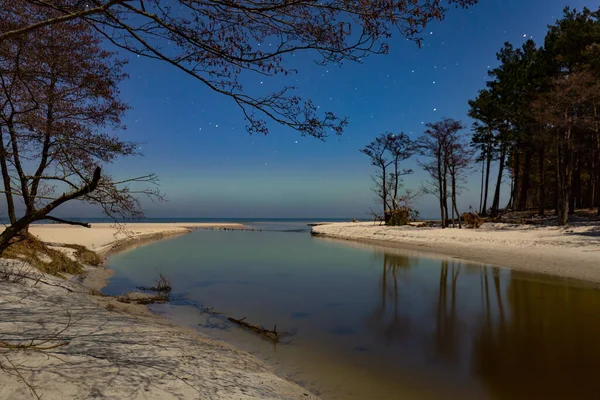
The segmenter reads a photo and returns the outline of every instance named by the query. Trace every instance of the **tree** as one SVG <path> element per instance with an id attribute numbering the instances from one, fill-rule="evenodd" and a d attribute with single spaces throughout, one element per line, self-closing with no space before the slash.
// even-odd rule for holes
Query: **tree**
<path id="1" fill-rule="evenodd" d="M 389 210 L 398 209 L 399 199 L 398 191 L 401 185 L 402 176 L 412 173 L 413 171 L 409 169 L 400 169 L 400 163 L 409 158 L 414 154 L 414 145 L 408 136 L 403 133 L 397 135 L 390 133 L 384 133 L 379 136 L 373 141 L 366 145 L 360 152 L 366 155 L 370 158 L 372 165 L 377 168 L 372 178 L 375 184 L 374 191 L 382 204 L 384 214 Z"/>
<path id="2" fill-rule="evenodd" d="M 412 157 L 415 152 L 415 146 L 413 141 L 404 133 L 388 135 L 387 142 L 389 152 L 391 156 L 393 168 L 390 179 L 393 183 L 392 185 L 393 193 L 391 196 L 392 204 L 394 209 L 398 209 L 400 199 L 399 192 L 402 182 L 402 176 L 408 175 L 413 173 L 413 169 L 400 168 L 400 163 Z"/>
<path id="3" fill-rule="evenodd" d="M 372 178 L 375 184 L 374 191 L 382 204 L 383 213 L 392 208 L 388 199 L 389 193 L 392 189 L 390 186 L 390 180 L 388 177 L 388 169 L 393 162 L 389 157 L 387 143 L 387 134 L 382 134 L 359 151 L 370 158 L 372 166 L 376 167 L 376 171 L 373 175 Z"/>
<path id="4" fill-rule="evenodd" d="M 482 186 L 481 195 L 482 199 L 479 213 L 484 216 L 487 214 L 487 205 L 491 162 L 495 158 L 497 151 L 497 139 L 496 135 L 500 125 L 498 105 L 498 93 L 489 89 L 485 89 L 480 91 L 477 98 L 469 101 L 470 108 L 468 115 L 476 121 L 473 126 L 472 146 L 480 151 L 479 161 L 482 161 Z"/>
<path id="5" fill-rule="evenodd" d="M 0 253 L 8 246 L 11 239 L 25 231 L 30 223 L 45 220 L 88 226 L 84 223 L 63 220 L 52 215 L 53 211 L 67 202 L 77 200 L 101 206 L 107 215 L 115 217 L 138 217 L 142 215 L 136 195 L 145 194 L 153 197 L 161 197 L 157 191 L 139 187 L 138 182 L 155 183 L 156 177 L 152 175 L 117 181 L 102 171 L 102 166 L 110 163 L 119 157 L 137 154 L 138 144 L 124 141 L 106 131 L 123 129 L 120 121 L 128 106 L 119 99 L 118 84 L 127 76 L 121 71 L 124 63 L 100 47 L 102 39 L 86 22 L 76 20 L 54 26 L 37 29 L 34 34 L 24 35 L 0 42 L 0 164 L 11 225 L 0 234 Z M 24 208 L 23 215 L 18 219 L 15 207 L 20 202 Z"/>
<path id="6" fill-rule="evenodd" d="M 0 42 L 36 34 L 39 29 L 56 26 L 76 20 L 85 22 L 115 46 L 137 55 L 163 61 L 193 77 L 211 90 L 231 98 L 245 116 L 248 132 L 265 134 L 270 130 L 266 121 L 273 121 L 296 130 L 302 134 L 323 138 L 330 133 L 340 133 L 348 122 L 330 112 L 319 114 L 315 105 L 309 100 L 305 101 L 293 94 L 293 87 L 286 86 L 262 97 L 246 93 L 239 80 L 239 76 L 253 74 L 269 77 L 297 72 L 289 63 L 289 56 L 302 52 L 317 53 L 319 64 L 339 64 L 345 61 L 358 61 L 370 54 L 382 54 L 388 51 L 387 41 L 394 33 L 420 44 L 422 30 L 433 20 L 442 20 L 446 12 L 445 3 L 463 8 L 475 4 L 478 0 L 387 0 L 381 1 L 333 0 L 318 2 L 310 0 L 265 2 L 253 0 L 230 2 L 216 2 L 200 0 L 176 0 L 166 3 L 159 0 L 65 0 L 58 2 L 39 0 L 0 0 Z"/>
<path id="7" fill-rule="evenodd" d="M 559 225 L 567 225 L 568 219 L 570 199 L 572 195 L 573 159 L 575 153 L 574 148 L 576 140 L 574 136 L 577 127 L 597 127 L 597 114 L 592 119 L 585 111 L 586 106 L 591 108 L 600 101 L 600 84 L 597 78 L 589 72 L 571 73 L 555 80 L 552 90 L 544 94 L 535 105 L 540 120 L 550 124 L 555 134 L 557 188 L 558 192 L 557 213 Z"/>
<path id="8" fill-rule="evenodd" d="M 466 143 L 458 131 L 464 128 L 460 122 L 456 121 L 458 124 L 455 128 L 453 127 L 454 134 L 450 136 L 450 140 L 448 152 L 448 172 L 450 176 L 451 183 L 452 215 L 453 227 L 454 225 L 454 213 L 457 216 L 459 228 L 462 228 L 460 217 L 461 215 L 458 209 L 457 202 L 457 195 L 460 188 L 460 183 L 463 182 L 471 166 L 473 153 L 467 142 Z"/>
<path id="9" fill-rule="evenodd" d="M 459 152 L 457 146 L 462 149 L 462 145 L 458 146 L 458 133 L 463 127 L 461 122 L 446 117 L 444 120 L 434 123 L 425 124 L 427 128 L 424 133 L 417 141 L 417 147 L 421 155 L 432 160 L 428 162 L 419 162 L 419 165 L 430 175 L 432 179 L 424 189 L 425 192 L 433 194 L 439 199 L 442 228 L 446 228 L 448 225 L 449 214 L 447 201 L 449 197 L 448 188 L 448 179 L 450 176 L 450 184 L 453 188 L 450 194 L 452 197 L 452 215 L 456 210 L 456 192 L 457 188 L 456 183 L 464 168 L 459 160 Z M 454 175 L 452 175 L 451 168 L 454 168 Z M 453 156 L 453 151 L 456 151 L 456 156 Z"/>
<path id="10" fill-rule="evenodd" d="M 487 144 L 493 143 L 498 157 L 498 174 L 492 207 L 492 215 L 497 216 L 503 174 L 508 171 L 511 177 L 511 192 L 508 207 L 520 212 L 537 206 L 538 214 L 543 216 L 547 207 L 556 208 L 560 224 L 567 224 L 569 214 L 574 213 L 576 208 L 597 207 L 600 216 L 600 124 L 598 117 L 598 86 L 600 71 L 600 10 L 594 11 L 585 8 L 580 12 L 566 8 L 563 17 L 550 27 L 542 47 L 538 48 L 532 40 L 526 41 L 521 48 L 515 48 L 507 42 L 497 55 L 500 65 L 491 71 L 487 88 L 471 103 L 470 116 L 477 120 L 473 143 L 484 155 Z M 494 122 L 494 129 L 486 132 L 485 128 L 490 126 L 490 120 Z"/>

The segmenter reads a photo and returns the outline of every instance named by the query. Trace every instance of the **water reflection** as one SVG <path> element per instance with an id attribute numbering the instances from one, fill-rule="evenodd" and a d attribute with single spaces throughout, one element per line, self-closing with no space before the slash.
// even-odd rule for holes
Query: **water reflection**
<path id="1" fill-rule="evenodd" d="M 369 331 L 389 346 L 419 342 L 421 354 L 430 357 L 428 362 L 450 368 L 453 373 L 464 371 L 483 386 L 489 397 L 494 399 L 569 398 L 600 398 L 600 292 L 595 289 L 553 279 L 538 277 L 495 267 L 466 264 L 458 260 L 439 259 L 439 277 L 433 298 L 422 297 L 420 302 L 432 304 L 428 319 L 433 327 L 429 333 L 426 324 L 418 324 L 425 316 L 421 313 L 414 313 L 413 308 L 402 299 L 402 294 L 415 290 L 413 278 L 418 279 L 419 258 L 406 255 L 383 254 L 379 285 L 380 297 L 374 309 L 364 320 Z"/>
<path id="2" fill-rule="evenodd" d="M 401 274 L 406 280 L 408 277 L 407 272 L 412 266 L 416 265 L 416 259 L 406 255 L 402 255 L 384 253 L 381 283 L 381 293 L 380 302 L 375 309 L 366 319 L 366 327 L 377 335 L 385 339 L 388 344 L 402 339 L 407 337 L 410 332 L 410 316 L 400 313 L 399 290 L 399 286 L 398 279 Z"/>
<path id="3" fill-rule="evenodd" d="M 433 347 L 435 358 L 442 361 L 452 362 L 456 360 L 458 347 L 458 336 L 456 318 L 456 286 L 461 268 L 461 263 L 442 259 L 441 263 L 435 327 L 435 344 Z"/>
<path id="4" fill-rule="evenodd" d="M 585 290 L 581 288 L 536 280 L 511 279 L 506 287 L 502 288 L 498 274 L 493 272 L 494 291 L 490 294 L 487 270 L 485 276 L 485 287 L 486 317 L 474 337 L 473 368 L 475 373 L 486 385 L 493 397 L 514 399 L 527 398 L 600 398 L 600 312 L 600 295 L 597 290 Z"/>
<path id="5" fill-rule="evenodd" d="M 163 271 L 166 265 L 177 295 L 185 294 L 197 304 L 265 325 L 273 324 L 295 334 L 275 350 L 271 344 L 221 320 L 205 315 L 190 323 L 195 314 L 181 314 L 186 323 L 262 357 L 280 371 L 314 387 L 327 399 L 459 398 L 464 399 L 574 398 L 579 399 L 600 398 L 600 291 L 588 286 L 553 278 L 542 278 L 505 269 L 458 260 L 294 234 L 264 232 L 198 232 L 113 257 L 110 264 L 118 271 L 111 283 L 117 294 L 148 283 L 153 271 Z"/>

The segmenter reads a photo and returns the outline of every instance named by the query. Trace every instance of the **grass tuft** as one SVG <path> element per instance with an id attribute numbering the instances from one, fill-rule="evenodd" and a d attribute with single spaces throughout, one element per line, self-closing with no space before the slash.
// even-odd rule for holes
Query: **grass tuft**
<path id="1" fill-rule="evenodd" d="M 102 264 L 103 260 L 97 253 L 85 247 L 80 245 L 70 244 L 64 244 L 60 246 L 70 248 L 75 250 L 74 255 L 80 263 L 91 266 L 98 266 Z"/>
<path id="2" fill-rule="evenodd" d="M 14 259 L 26 262 L 42 272 L 61 277 L 65 277 L 61 274 L 80 274 L 84 272 L 84 268 L 81 262 L 73 260 L 60 251 L 49 248 L 45 244 L 34 237 L 30 236 L 14 242 L 2 253 L 1 257 L 7 259 Z"/>

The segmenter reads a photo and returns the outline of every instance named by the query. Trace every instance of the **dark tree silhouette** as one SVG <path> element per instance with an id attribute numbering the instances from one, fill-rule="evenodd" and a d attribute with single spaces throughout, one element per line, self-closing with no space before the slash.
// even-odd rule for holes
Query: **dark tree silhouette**
<path id="1" fill-rule="evenodd" d="M 64 0 L 59 2 L 40 0 L 0 0 L 0 41 L 33 36 L 42 28 L 55 26 L 77 20 L 85 22 L 117 47 L 141 56 L 163 61 L 195 78 L 211 90 L 230 97 L 241 110 L 248 123 L 247 128 L 250 133 L 268 133 L 268 121 L 274 121 L 307 135 L 323 138 L 330 133 L 341 133 L 347 121 L 330 112 L 320 113 L 312 102 L 295 96 L 292 87 L 285 86 L 265 96 L 258 96 L 246 93 L 239 80 L 240 76 L 252 73 L 262 76 L 285 75 L 296 72 L 288 57 L 302 51 L 317 54 L 319 64 L 359 61 L 370 54 L 379 54 L 388 52 L 388 40 L 394 33 L 421 44 L 421 33 L 430 21 L 443 19 L 446 12 L 445 4 L 463 7 L 475 4 L 478 0 L 386 0 L 382 1 L 334 0 L 317 2 L 310 0 L 287 1 L 279 0 L 265 2 L 254 0 L 234 1 L 176 0 L 169 2 L 154 0 Z"/>
<path id="2" fill-rule="evenodd" d="M 542 47 L 537 47 L 531 39 L 517 49 L 507 42 L 497 55 L 501 65 L 489 72 L 491 79 L 475 100 L 470 102 L 471 108 L 469 115 L 477 121 L 473 143 L 480 150 L 480 161 L 490 163 L 497 154 L 498 174 L 491 210 L 492 216 L 497 216 L 500 208 L 499 202 L 503 176 L 507 171 L 511 178 L 510 200 L 507 208 L 523 212 L 534 207 L 542 217 L 548 208 L 556 209 L 559 225 L 568 224 L 568 215 L 574 213 L 576 208 L 596 207 L 600 216 L 600 119 L 598 113 L 599 98 L 597 94 L 600 77 L 600 9 L 593 11 L 585 8 L 580 12 L 566 8 L 563 17 L 550 27 Z M 481 211 L 487 207 L 485 192 Z"/>
<path id="3" fill-rule="evenodd" d="M 401 162 L 406 160 L 414 154 L 415 150 L 415 146 L 408 136 L 403 133 L 398 134 L 384 133 L 359 151 L 370 158 L 371 164 L 376 167 L 376 171 L 372 177 L 375 184 L 374 190 L 383 207 L 383 213 L 389 210 L 394 210 L 398 208 L 400 200 L 399 190 L 402 183 L 402 177 L 414 172 L 410 169 L 401 168 Z"/>
<path id="4" fill-rule="evenodd" d="M 154 174 L 117 182 L 100 168 L 119 157 L 137 154 L 137 143 L 123 141 L 106 131 L 123 129 L 120 120 L 128 106 L 119 100 L 118 83 L 127 76 L 122 72 L 123 62 L 101 48 L 101 37 L 84 21 L 73 21 L 68 23 L 37 29 L 34 35 L 18 37 L 0 42 L 0 164 L 11 225 L 0 234 L 0 253 L 6 248 L 13 237 L 25 231 L 30 223 L 45 220 L 89 226 L 88 224 L 64 220 L 51 215 L 54 210 L 73 199 L 101 206 L 107 215 L 115 217 L 138 217 L 142 215 L 136 195 L 141 194 L 160 197 L 159 192 L 138 186 L 139 182 L 156 183 Z M 24 215 L 17 217 L 14 204 L 23 204 Z"/>
<path id="5" fill-rule="evenodd" d="M 463 129 L 462 122 L 447 118 L 439 122 L 426 124 L 427 129 L 417 141 L 417 145 L 421 155 L 432 160 L 425 162 L 419 161 L 419 163 L 430 176 L 432 180 L 425 185 L 424 192 L 433 194 L 439 199 L 442 227 L 448 227 L 449 214 L 447 198 L 452 197 L 452 214 L 457 213 L 456 200 L 457 183 L 467 164 L 462 158 L 466 156 L 466 145 L 460 141 L 459 131 Z M 450 183 L 451 193 L 447 192 Z"/>

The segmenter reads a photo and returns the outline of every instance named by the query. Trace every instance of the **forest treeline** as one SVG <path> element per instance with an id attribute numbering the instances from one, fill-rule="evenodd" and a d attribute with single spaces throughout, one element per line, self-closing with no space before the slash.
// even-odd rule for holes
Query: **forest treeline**
<path id="1" fill-rule="evenodd" d="M 461 122 L 448 119 L 427 125 L 425 133 L 419 139 L 406 141 L 406 151 L 426 157 L 427 161 L 418 162 L 432 178 L 424 187 L 425 191 L 436 195 L 440 202 L 440 213 L 443 227 L 448 225 L 448 201 L 450 201 L 450 214 L 460 213 L 455 200 L 465 178 L 474 179 L 473 170 L 478 166 L 481 173 L 480 215 L 496 217 L 503 208 L 516 211 L 535 210 L 542 216 L 550 210 L 555 210 L 559 225 L 566 225 L 570 214 L 579 208 L 597 208 L 600 216 L 600 17 L 600 9 L 593 11 L 587 8 L 579 11 L 566 8 L 562 18 L 549 27 L 543 43 L 539 46 L 530 38 L 519 48 L 507 42 L 497 54 L 499 65 L 490 71 L 487 84 L 470 103 L 468 115 L 474 121 L 470 132 L 465 132 Z M 388 188 L 399 168 L 388 171 L 381 168 L 394 159 L 392 147 L 385 151 L 373 152 L 378 143 L 384 147 L 396 135 L 384 134 L 361 151 L 369 156 L 378 170 L 375 178 L 377 195 L 382 201 L 384 211 L 396 208 L 399 198 L 392 199 Z M 508 205 L 500 204 L 501 192 L 508 186 L 503 184 L 506 178 L 510 179 Z M 389 176 L 382 180 L 382 171 Z"/>

